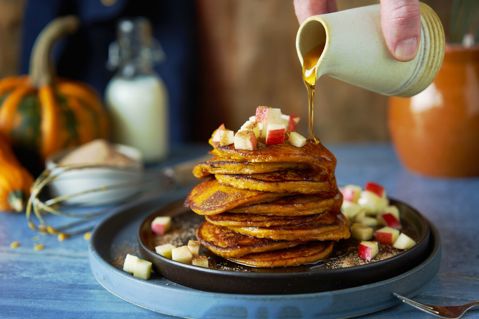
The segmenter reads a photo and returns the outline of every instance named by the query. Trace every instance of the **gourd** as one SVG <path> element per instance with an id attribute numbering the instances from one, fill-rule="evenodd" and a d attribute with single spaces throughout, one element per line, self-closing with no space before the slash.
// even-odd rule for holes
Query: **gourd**
<path id="1" fill-rule="evenodd" d="M 9 77 L 0 80 L 0 132 L 8 136 L 12 144 L 17 148 L 30 151 L 44 158 L 62 149 L 79 145 L 98 138 L 107 138 L 109 134 L 109 125 L 107 115 L 97 94 L 86 84 L 56 77 L 51 59 L 52 47 L 58 39 L 78 29 L 79 21 L 73 15 L 52 20 L 39 35 L 32 50 L 29 75 Z"/>
<path id="2" fill-rule="evenodd" d="M 5 137 L 0 134 L 0 211 L 8 211 L 12 210 L 19 211 L 23 211 L 25 200 L 26 200 L 33 182 L 33 179 L 26 169 L 24 169 L 16 159 Z"/>

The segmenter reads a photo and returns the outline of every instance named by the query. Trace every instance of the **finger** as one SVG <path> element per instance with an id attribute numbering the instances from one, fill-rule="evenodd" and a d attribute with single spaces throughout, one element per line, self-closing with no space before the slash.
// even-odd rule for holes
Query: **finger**
<path id="1" fill-rule="evenodd" d="M 420 37 L 420 17 L 419 4 L 418 0 L 381 0 L 381 24 L 383 33 L 388 49 L 395 58 L 400 61 L 409 61 L 415 57 L 419 43 Z"/>
<path id="2" fill-rule="evenodd" d="M 294 0 L 294 6 L 295 12 L 299 22 L 301 23 L 307 18 L 313 15 L 323 14 L 336 11 L 337 9 L 335 0 Z"/>

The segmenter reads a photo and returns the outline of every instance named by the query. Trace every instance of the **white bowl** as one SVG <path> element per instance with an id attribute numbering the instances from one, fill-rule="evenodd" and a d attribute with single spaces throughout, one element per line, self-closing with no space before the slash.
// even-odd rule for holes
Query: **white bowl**
<path id="1" fill-rule="evenodd" d="M 118 144 L 113 147 L 119 152 L 134 160 L 135 164 L 122 168 L 106 167 L 76 168 L 72 170 L 67 170 L 58 165 L 61 160 L 70 150 L 62 151 L 51 156 L 46 161 L 46 167 L 51 170 L 55 174 L 62 173 L 48 185 L 53 197 L 64 196 L 99 188 L 108 187 L 108 189 L 97 191 L 90 193 L 79 195 L 65 201 L 65 203 L 79 205 L 91 206 L 112 204 L 124 201 L 136 195 L 140 192 L 140 183 L 142 179 L 143 171 L 141 154 L 137 149 L 127 146 Z M 115 188 L 114 185 L 123 186 Z"/>

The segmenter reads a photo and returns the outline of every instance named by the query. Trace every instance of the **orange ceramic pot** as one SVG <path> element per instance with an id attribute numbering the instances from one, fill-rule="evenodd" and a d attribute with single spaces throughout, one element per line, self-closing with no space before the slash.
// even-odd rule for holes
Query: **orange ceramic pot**
<path id="1" fill-rule="evenodd" d="M 408 169 L 424 175 L 440 177 L 460 177 L 479 176 L 479 46 L 468 48 L 449 46 L 446 50 L 444 62 L 433 83 L 422 92 L 410 98 L 391 97 L 389 101 L 389 125 L 391 136 L 397 152 L 402 162 Z"/>

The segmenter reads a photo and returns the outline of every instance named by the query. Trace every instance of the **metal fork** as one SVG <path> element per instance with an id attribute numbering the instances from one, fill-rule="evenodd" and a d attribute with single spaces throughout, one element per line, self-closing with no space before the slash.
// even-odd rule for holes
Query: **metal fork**
<path id="1" fill-rule="evenodd" d="M 418 309 L 422 311 L 441 318 L 445 318 L 458 319 L 462 317 L 467 311 L 475 307 L 479 306 L 479 301 L 474 301 L 463 305 L 451 306 L 438 306 L 426 304 L 423 304 L 400 295 L 396 293 L 392 293 L 403 302 Z"/>

